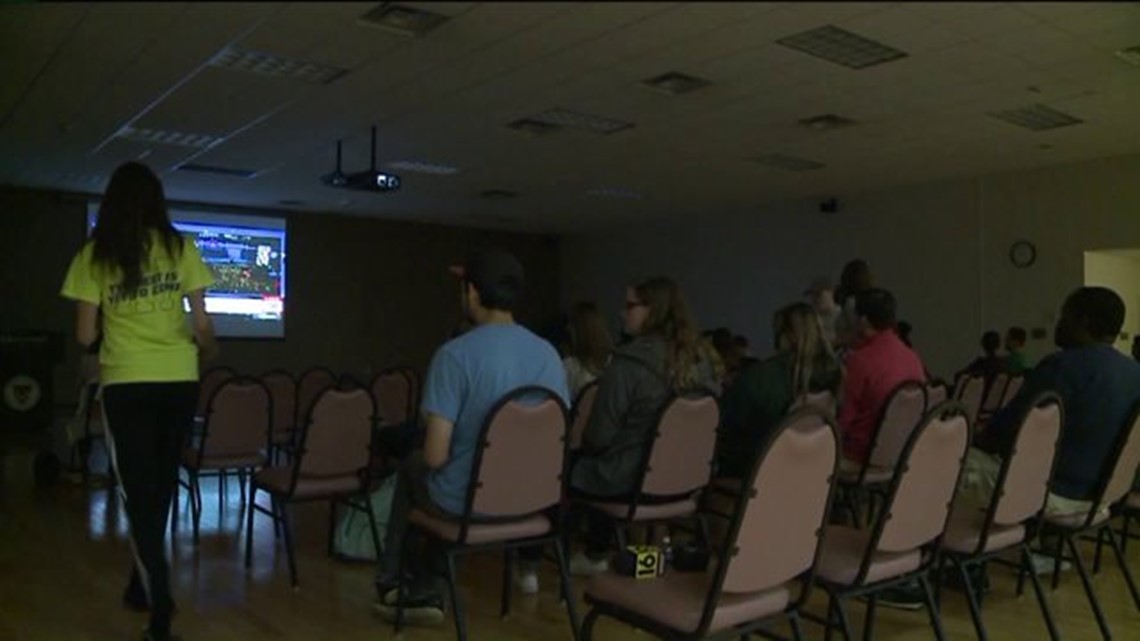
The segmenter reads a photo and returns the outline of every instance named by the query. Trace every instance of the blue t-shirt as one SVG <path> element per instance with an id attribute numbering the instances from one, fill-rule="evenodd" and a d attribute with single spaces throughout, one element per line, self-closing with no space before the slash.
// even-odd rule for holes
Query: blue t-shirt
<path id="1" fill-rule="evenodd" d="M 1102 470 L 1132 410 L 1140 400 L 1140 365 L 1105 343 L 1064 350 L 1048 357 L 1030 372 L 1016 397 L 990 421 L 980 438 L 994 444 L 988 449 L 1005 454 L 1011 445 L 1013 430 L 1034 397 L 1046 390 L 1055 390 L 1062 399 L 1064 416 L 1063 432 L 1051 491 L 1063 497 L 1078 500 L 1091 499 Z"/>
<path id="2" fill-rule="evenodd" d="M 424 414 L 434 414 L 454 423 L 448 460 L 443 467 L 430 473 L 427 483 L 430 496 L 437 506 L 455 514 L 463 513 L 478 436 L 491 409 L 506 394 L 515 388 L 532 385 L 548 388 L 569 404 L 566 375 L 560 358 L 551 344 L 520 325 L 487 324 L 476 328 L 444 344 L 433 357 L 425 382 L 422 409 Z"/>

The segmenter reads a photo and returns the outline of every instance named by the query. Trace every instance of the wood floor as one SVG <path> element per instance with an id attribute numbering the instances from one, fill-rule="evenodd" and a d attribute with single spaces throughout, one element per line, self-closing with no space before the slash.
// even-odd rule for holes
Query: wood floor
<path id="1" fill-rule="evenodd" d="M 335 561 L 325 556 L 325 506 L 308 504 L 297 509 L 300 591 L 290 589 L 283 545 L 275 539 L 268 519 L 258 518 L 253 569 L 248 575 L 242 566 L 243 544 L 238 534 L 243 511 L 236 483 L 229 483 L 229 494 L 219 502 L 216 484 L 208 480 L 203 489 L 205 504 L 200 547 L 191 546 L 187 512 L 182 515 L 173 558 L 174 593 L 181 612 L 175 620 L 176 631 L 187 641 L 317 640 L 359 641 L 394 638 L 390 627 L 372 615 L 371 566 Z M 0 641 L 126 641 L 139 638 L 146 616 L 125 612 L 119 600 L 131 564 L 125 517 L 118 501 L 106 489 L 90 489 L 66 482 L 47 489 L 35 489 L 31 482 L 31 453 L 10 451 L 5 457 L 0 484 Z M 485 555 L 464 560 L 459 567 L 464 597 L 468 605 L 470 638 L 475 640 L 570 639 L 566 614 L 557 602 L 556 575 L 544 567 L 538 597 L 515 597 L 513 614 L 507 622 L 497 618 L 500 568 L 498 557 Z M 1046 639 L 1045 629 L 1031 591 L 1021 598 L 1014 597 L 1012 572 L 1003 568 L 991 568 L 993 588 L 984 605 L 990 635 L 994 640 Z M 1048 596 L 1064 638 L 1079 641 L 1100 638 L 1075 571 L 1064 572 L 1061 588 Z M 1140 639 L 1140 614 L 1132 607 L 1123 578 L 1111 560 L 1093 581 L 1117 639 Z M 876 639 L 902 641 L 933 639 L 925 613 L 879 608 Z M 945 590 L 943 612 L 949 639 L 975 639 L 961 592 Z M 595 638 L 604 641 L 646 639 L 651 637 L 604 619 L 597 626 Z M 401 637 L 409 641 L 439 641 L 455 639 L 450 620 L 443 627 L 408 629 Z M 1130 547 L 1130 564 L 1140 572 L 1140 542 Z M 807 623 L 808 639 L 823 639 L 821 627 Z M 860 626 L 864 607 L 852 603 L 853 624 Z M 823 613 L 821 593 L 816 593 L 808 609 Z M 580 598 L 581 581 L 574 586 Z"/>

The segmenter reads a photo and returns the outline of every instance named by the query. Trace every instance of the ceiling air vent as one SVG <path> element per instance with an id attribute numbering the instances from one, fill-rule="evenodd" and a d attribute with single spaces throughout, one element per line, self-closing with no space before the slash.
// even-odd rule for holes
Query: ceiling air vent
<path id="1" fill-rule="evenodd" d="M 612 134 L 633 127 L 633 123 L 618 120 L 601 116 L 587 114 L 559 108 L 555 108 L 526 118 L 525 120 L 567 128 L 574 128 L 600 134 Z"/>
<path id="2" fill-rule="evenodd" d="M 1140 45 L 1120 50 L 1114 53 L 1116 56 L 1125 62 L 1135 66 L 1140 66 Z"/>
<path id="3" fill-rule="evenodd" d="M 668 95 L 680 95 L 692 92 L 710 85 L 710 81 L 692 76 L 680 72 L 672 71 L 642 81 L 638 84 L 644 87 Z"/>
<path id="4" fill-rule="evenodd" d="M 200 173 L 238 177 L 248 179 L 253 178 L 258 174 L 258 170 L 232 168 L 191 163 L 176 166 L 176 171 L 185 172 Z"/>
<path id="5" fill-rule="evenodd" d="M 800 125 L 812 130 L 819 131 L 826 131 L 850 126 L 855 124 L 856 121 L 833 114 L 825 114 L 823 115 L 802 119 L 798 121 Z"/>
<path id="6" fill-rule="evenodd" d="M 385 2 L 360 17 L 359 22 L 386 30 L 406 37 L 420 37 L 433 30 L 448 20 L 448 16 L 391 2 Z"/>
<path id="7" fill-rule="evenodd" d="M 779 39 L 777 43 L 795 50 L 853 69 L 863 69 L 907 57 L 905 52 L 834 26 L 829 25 Z"/>
<path id="8" fill-rule="evenodd" d="M 1081 124 L 1083 120 L 1040 104 L 990 113 L 991 117 L 1034 131 L 1043 131 Z"/>
<path id="9" fill-rule="evenodd" d="M 503 189 L 489 189 L 483 191 L 478 194 L 481 199 L 490 200 L 507 200 L 515 198 L 519 195 L 519 193 Z"/>
<path id="10" fill-rule="evenodd" d="M 768 154 L 754 158 L 755 162 L 769 167 L 792 171 L 802 171 L 815 170 L 825 167 L 825 164 L 815 161 L 782 154 Z"/>
<path id="11" fill-rule="evenodd" d="M 539 121 L 529 118 L 523 118 L 507 124 L 506 126 L 511 129 L 534 136 L 540 136 L 558 131 L 563 128 L 557 125 Z"/>

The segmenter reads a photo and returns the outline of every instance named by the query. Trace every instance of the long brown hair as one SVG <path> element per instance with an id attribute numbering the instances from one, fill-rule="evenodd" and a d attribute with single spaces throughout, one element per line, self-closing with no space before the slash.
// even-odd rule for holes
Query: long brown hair
<path id="1" fill-rule="evenodd" d="M 156 232 L 170 257 L 179 256 L 183 246 L 183 238 L 172 225 L 167 212 L 163 187 L 158 177 L 146 166 L 137 162 L 128 162 L 119 166 L 112 175 L 100 205 L 97 222 L 92 234 L 93 242 L 93 263 L 108 268 L 117 268 L 122 275 L 121 285 L 127 293 L 137 289 L 142 279 L 142 271 L 152 246 L 152 232 Z"/>
<path id="2" fill-rule="evenodd" d="M 579 302 L 572 308 L 569 320 L 570 340 L 570 355 L 574 357 L 590 372 L 595 375 L 599 375 L 608 362 L 613 345 L 612 339 L 606 326 L 606 319 L 595 304 L 591 302 Z"/>
<path id="3" fill-rule="evenodd" d="M 692 388 L 697 381 L 698 367 L 702 352 L 699 335 L 694 321 L 676 283 L 667 277 L 658 276 L 649 279 L 633 287 L 638 299 L 648 307 L 648 314 L 638 334 L 645 335 L 657 335 L 664 339 L 667 347 L 665 368 L 667 378 L 676 393 Z"/>

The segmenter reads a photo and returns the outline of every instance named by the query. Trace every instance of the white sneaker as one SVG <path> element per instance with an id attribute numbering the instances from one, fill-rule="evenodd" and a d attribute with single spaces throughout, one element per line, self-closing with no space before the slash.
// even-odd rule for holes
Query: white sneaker
<path id="1" fill-rule="evenodd" d="M 1034 553 L 1031 553 L 1031 560 L 1035 574 L 1039 576 L 1044 575 L 1052 575 L 1055 565 L 1055 558 L 1052 556 Z M 1071 563 L 1067 560 L 1063 560 L 1060 567 L 1062 571 L 1068 571 L 1071 567 Z"/>
<path id="2" fill-rule="evenodd" d="M 539 584 L 536 570 L 534 568 L 522 567 L 516 571 L 515 578 L 515 584 L 520 593 L 524 595 L 536 595 L 539 591 Z"/>
<path id="3" fill-rule="evenodd" d="M 572 576 L 587 577 L 606 572 L 609 568 L 608 561 L 604 559 L 598 560 L 592 560 L 583 553 L 579 551 L 574 554 L 571 559 L 569 565 L 570 572 Z"/>

